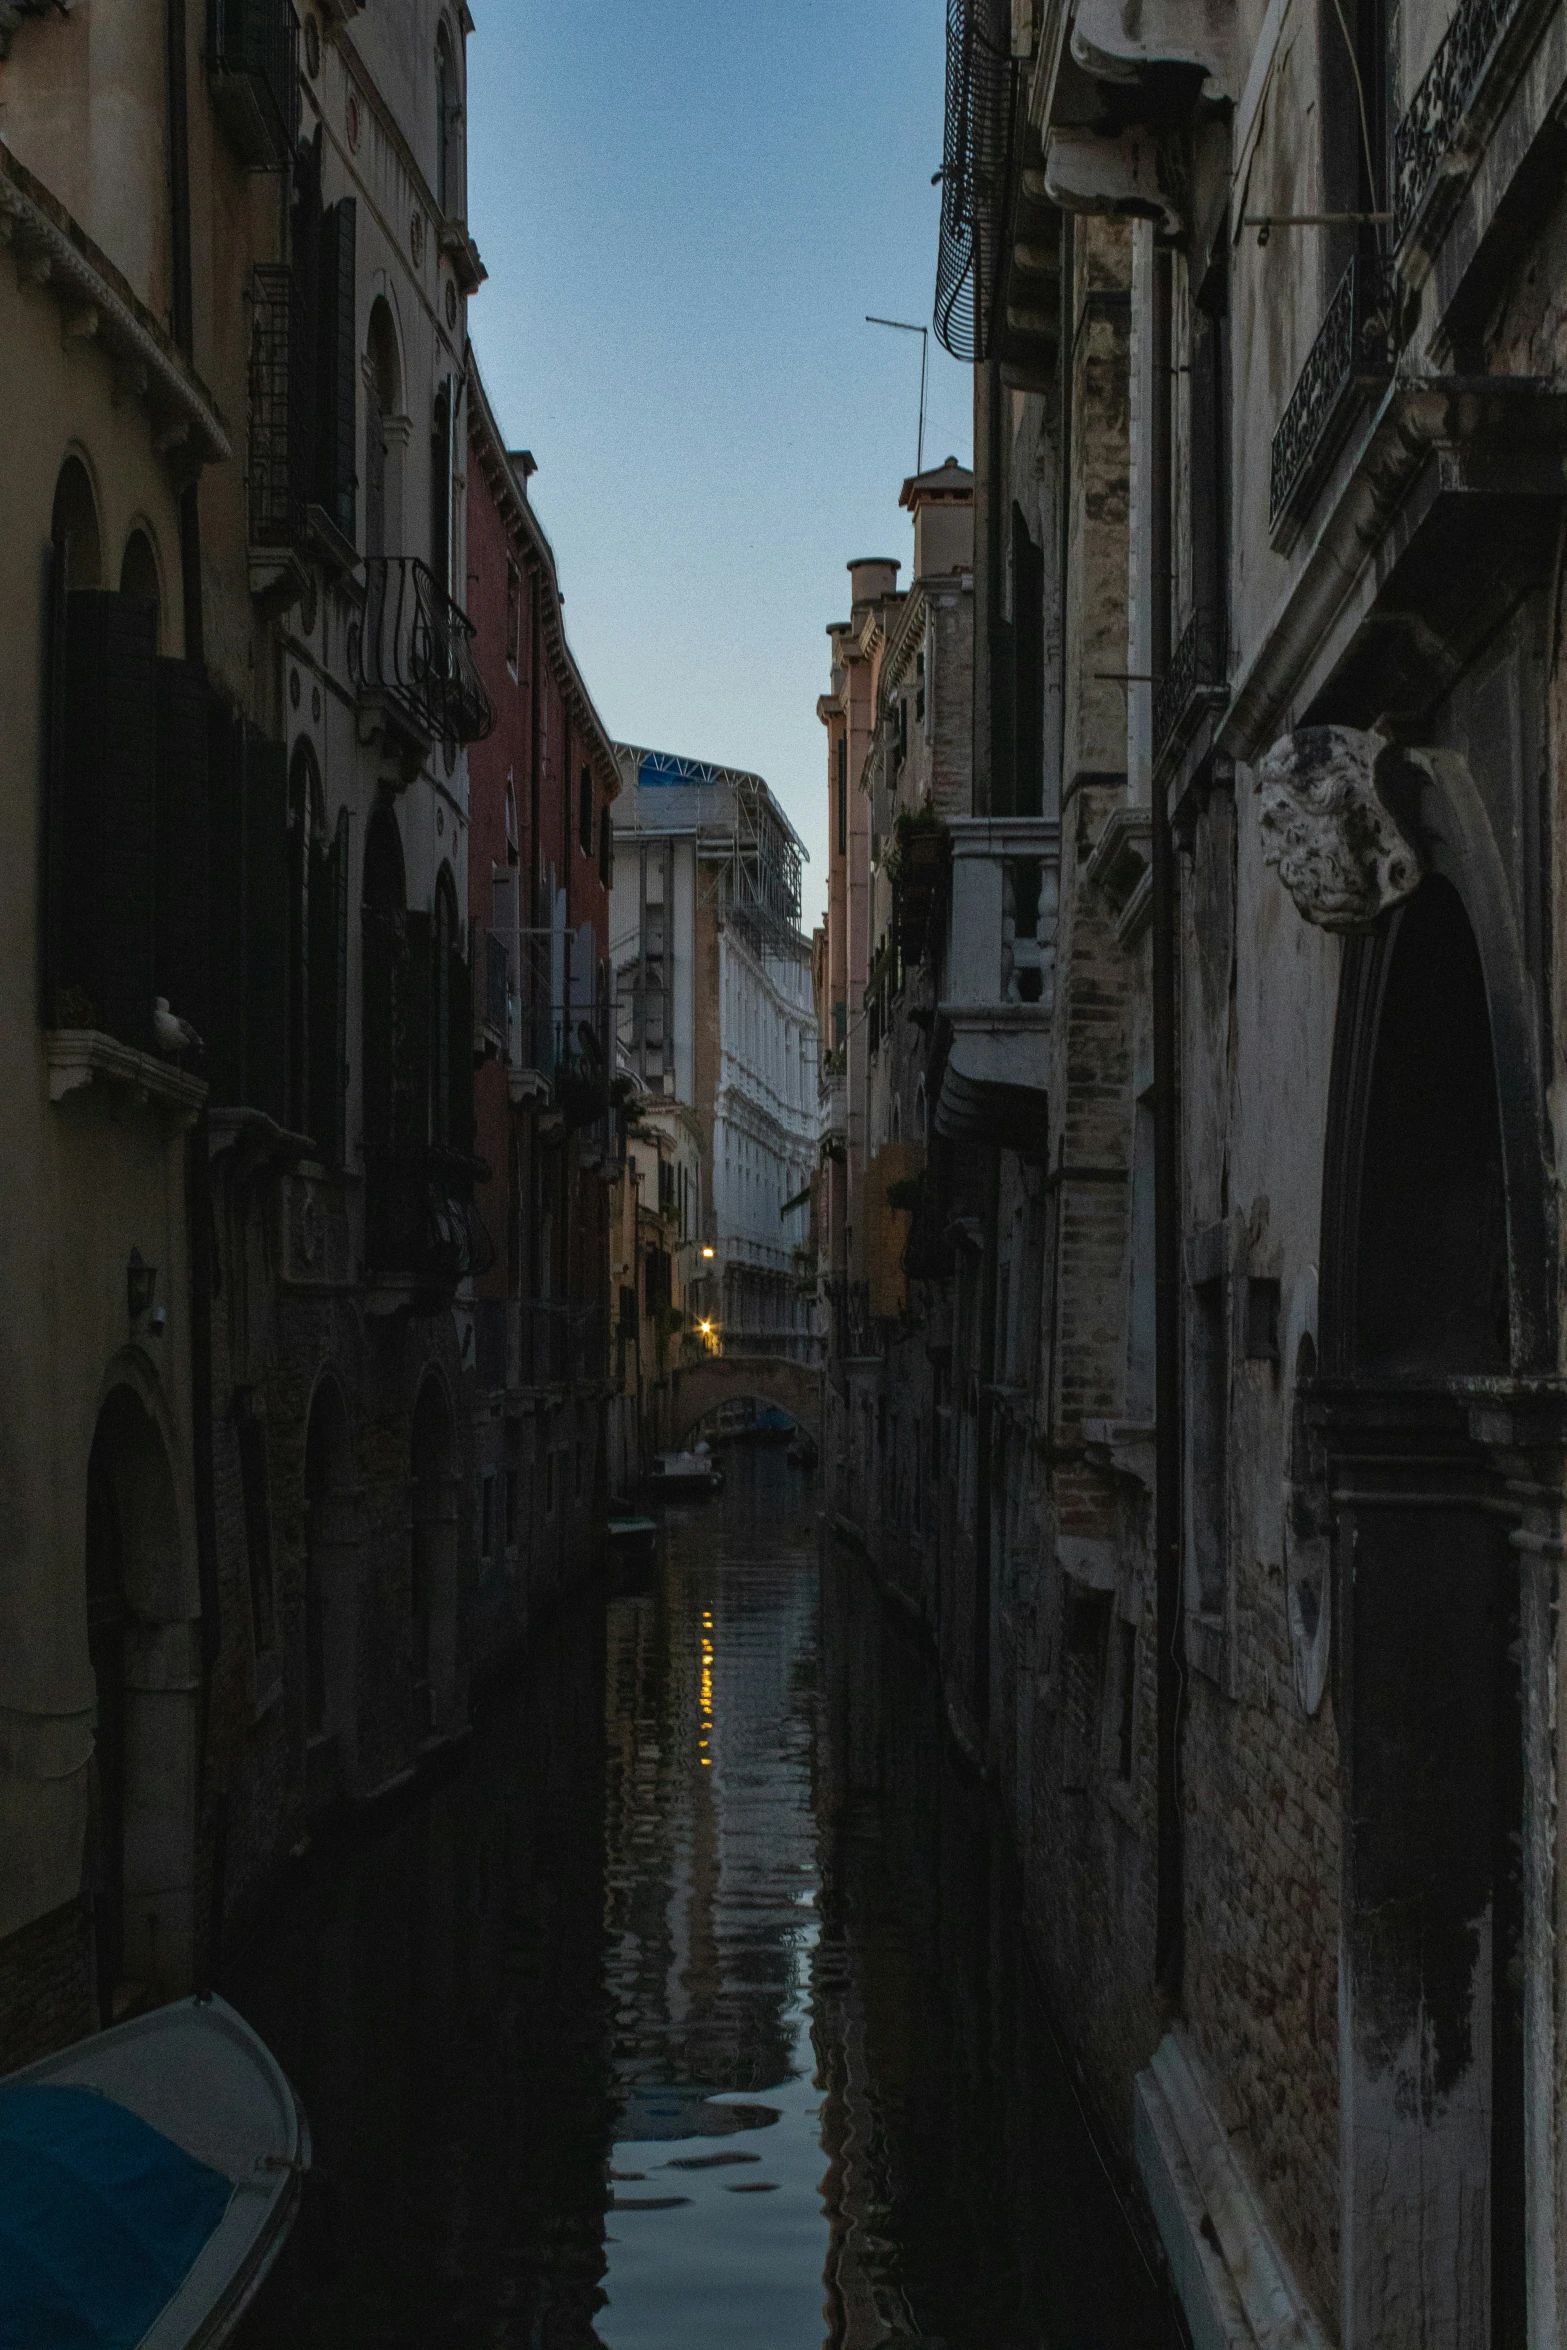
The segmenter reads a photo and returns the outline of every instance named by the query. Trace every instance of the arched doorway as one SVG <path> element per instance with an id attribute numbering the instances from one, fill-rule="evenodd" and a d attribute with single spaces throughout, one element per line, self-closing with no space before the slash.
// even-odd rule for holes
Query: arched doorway
<path id="1" fill-rule="evenodd" d="M 92 1905 L 100 2017 L 106 2023 L 128 2010 L 187 1988 L 194 1963 L 195 1599 L 169 1460 L 160 1430 L 133 1389 L 116 1385 L 100 1410 L 87 1471 L 84 1568 L 89 1657 L 95 1685 L 96 1721 L 84 1881 Z"/>
<path id="2" fill-rule="evenodd" d="M 357 1578 L 360 1543 L 359 1510 L 347 1411 L 337 1379 L 327 1374 L 317 1385 L 307 1426 L 305 1456 L 305 1532 L 304 1685 L 308 1800 L 315 1805 L 356 1787 Z"/>
<path id="3" fill-rule="evenodd" d="M 1456 887 L 1433 875 L 1375 936 L 1350 945 L 1342 985 L 1325 1177 L 1321 1411 L 1332 1491 L 1339 1636 L 1334 1688 L 1346 1782 L 1340 2068 L 1344 2150 L 1345 2341 L 1356 2350 L 1508 2350 L 1524 2340 L 1523 1737 L 1519 1574 L 1502 1479 L 1473 1431 L 1477 1384 L 1509 1370 L 1508 1186 L 1487 987 L 1474 932 Z"/>
<path id="4" fill-rule="evenodd" d="M 411 1446 L 412 1522 L 411 1593 L 412 1673 L 421 1728 L 440 1736 L 452 1727 L 456 1703 L 456 1676 L 458 1491 L 452 1413 L 444 1384 L 432 1371 L 420 1387 L 413 1420 Z"/>

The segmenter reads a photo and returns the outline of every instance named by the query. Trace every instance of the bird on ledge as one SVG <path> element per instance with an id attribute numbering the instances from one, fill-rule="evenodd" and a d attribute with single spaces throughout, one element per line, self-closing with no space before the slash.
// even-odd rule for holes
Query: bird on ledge
<path id="1" fill-rule="evenodd" d="M 160 1052 L 168 1056 L 177 1056 L 187 1051 L 203 1051 L 202 1039 L 190 1023 L 172 1012 L 167 997 L 160 996 L 154 999 L 153 1012 L 154 1036 Z"/>

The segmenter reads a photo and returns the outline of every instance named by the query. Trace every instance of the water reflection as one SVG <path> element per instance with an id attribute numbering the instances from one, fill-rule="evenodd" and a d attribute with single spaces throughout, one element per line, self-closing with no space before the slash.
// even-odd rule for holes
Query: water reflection
<path id="1" fill-rule="evenodd" d="M 814 1488 L 779 1452 L 735 1452 L 724 1498 L 668 1512 L 664 1555 L 645 1585 L 558 1618 L 522 1680 L 490 1704 L 460 1770 L 372 1842 L 319 1855 L 226 1987 L 283 2056 L 309 2104 L 324 2183 L 244 2335 L 248 2350 L 490 2345 L 502 2350 L 877 2350 L 1134 2350 L 1175 2341 L 1023 1978 L 1007 1881 L 981 1791 L 950 1768 L 925 1661 L 843 1554 L 818 1561 Z"/>

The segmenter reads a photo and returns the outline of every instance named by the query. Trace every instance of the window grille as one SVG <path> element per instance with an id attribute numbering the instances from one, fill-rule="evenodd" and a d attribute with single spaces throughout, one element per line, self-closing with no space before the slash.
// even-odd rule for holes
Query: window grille
<path id="1" fill-rule="evenodd" d="M 249 375 L 249 537 L 254 547 L 290 546 L 297 535 L 302 518 L 296 511 L 290 464 L 290 345 L 291 271 L 285 264 L 258 265 L 253 272 L 251 349 Z"/>
<path id="2" fill-rule="evenodd" d="M 952 355 L 964 361 L 981 361 L 989 355 L 996 290 L 1000 281 L 1017 101 L 1017 74 L 1003 0 L 948 0 L 946 97 L 940 238 L 934 322 L 939 339 Z"/>

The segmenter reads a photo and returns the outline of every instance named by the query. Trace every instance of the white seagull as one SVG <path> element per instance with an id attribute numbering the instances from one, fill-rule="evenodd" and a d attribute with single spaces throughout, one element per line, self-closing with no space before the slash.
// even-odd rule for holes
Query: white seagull
<path id="1" fill-rule="evenodd" d="M 199 1051 L 203 1050 L 201 1037 L 190 1023 L 172 1012 L 167 997 L 159 996 L 153 1002 L 153 1030 L 159 1050 L 166 1055 L 175 1056 L 189 1050 Z"/>

